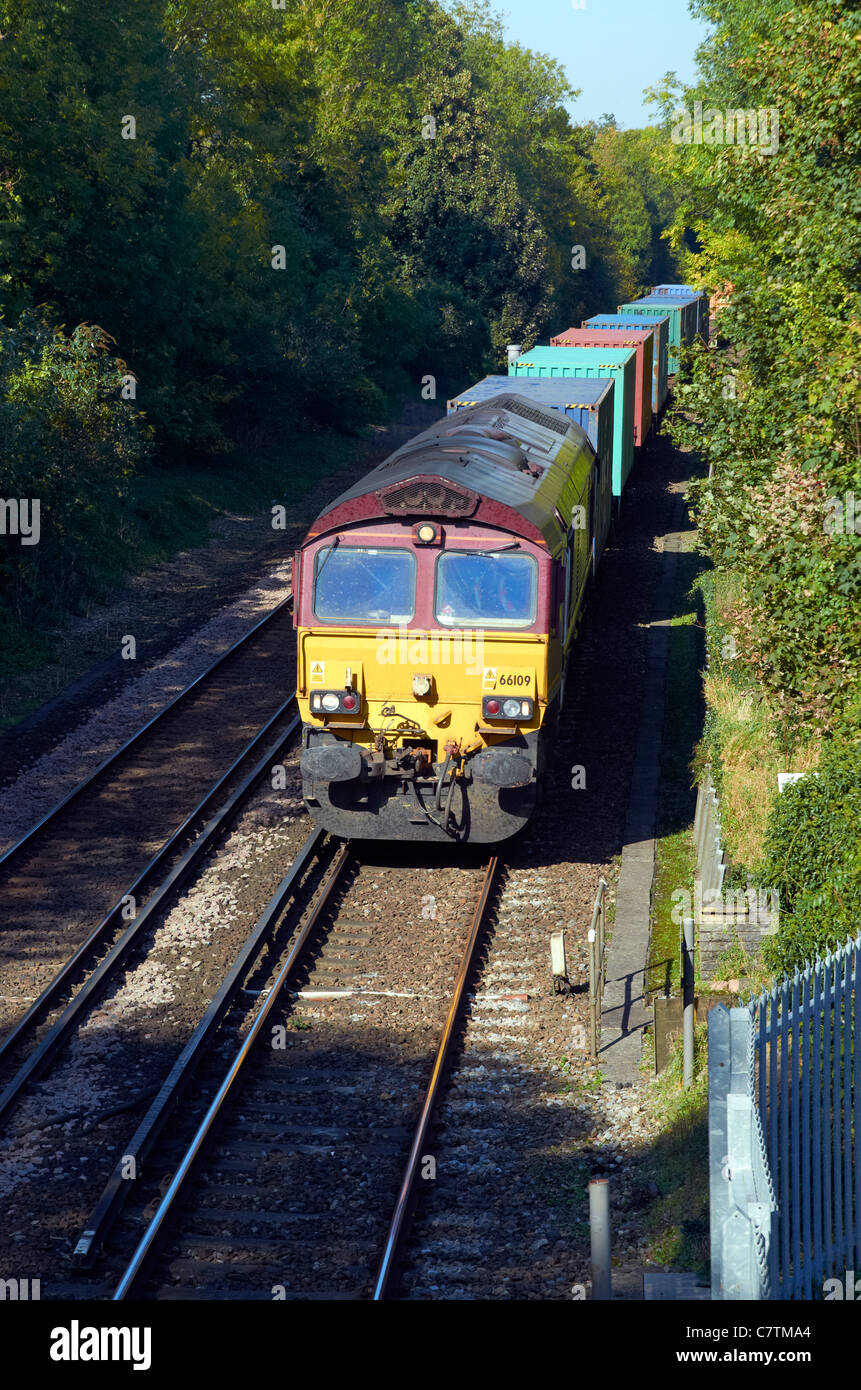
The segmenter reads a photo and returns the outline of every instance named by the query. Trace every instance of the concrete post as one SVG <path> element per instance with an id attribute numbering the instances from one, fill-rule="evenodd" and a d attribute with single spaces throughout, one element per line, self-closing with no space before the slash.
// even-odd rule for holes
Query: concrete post
<path id="1" fill-rule="evenodd" d="M 609 1211 L 609 1181 L 605 1178 L 593 1178 L 588 1183 L 589 1201 L 592 1283 L 592 1300 L 611 1301 L 611 1261 Z"/>

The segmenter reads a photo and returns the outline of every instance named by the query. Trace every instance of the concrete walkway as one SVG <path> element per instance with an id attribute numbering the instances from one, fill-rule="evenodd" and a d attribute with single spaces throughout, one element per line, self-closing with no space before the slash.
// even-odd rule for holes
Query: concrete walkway
<path id="1" fill-rule="evenodd" d="M 645 687 L 629 798 L 612 936 L 607 952 L 607 965 L 601 1025 L 599 1065 L 606 1080 L 625 1086 L 638 1080 L 644 1027 L 653 1022 L 653 1009 L 645 1003 L 645 973 L 649 949 L 652 888 L 655 868 L 655 846 L 671 617 L 662 615 L 650 622 L 647 639 Z M 674 529 L 663 537 L 661 573 L 652 597 L 652 613 L 669 616 L 673 611 L 677 565 L 684 519 L 684 496 L 677 493 L 670 522 Z"/>

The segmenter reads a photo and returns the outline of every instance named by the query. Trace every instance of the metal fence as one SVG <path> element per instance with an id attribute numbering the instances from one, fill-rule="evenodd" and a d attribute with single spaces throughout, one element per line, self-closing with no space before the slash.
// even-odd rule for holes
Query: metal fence
<path id="1" fill-rule="evenodd" d="M 696 850 L 696 879 L 701 884 L 703 898 L 715 892 L 722 893 L 726 867 L 725 852 L 721 843 L 721 828 L 719 803 L 708 769 L 698 791 L 693 833 Z"/>
<path id="2" fill-rule="evenodd" d="M 861 936 L 739 1008 L 716 1007 L 709 1014 L 709 1146 L 712 1277 L 712 1299 L 808 1299 L 822 1296 L 824 1281 L 861 1268 Z"/>

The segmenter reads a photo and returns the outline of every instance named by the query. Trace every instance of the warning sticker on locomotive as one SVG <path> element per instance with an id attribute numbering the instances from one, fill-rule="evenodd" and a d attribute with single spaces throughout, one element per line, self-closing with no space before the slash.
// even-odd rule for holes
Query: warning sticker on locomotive
<path id="1" fill-rule="evenodd" d="M 534 668 L 515 668 L 485 667 L 483 673 L 483 690 L 498 693 L 514 693 L 534 696 L 535 678 Z"/>
<path id="2" fill-rule="evenodd" d="M 324 684 L 325 670 L 325 663 L 321 662 L 313 662 L 311 666 L 310 675 L 310 681 L 314 684 Z"/>

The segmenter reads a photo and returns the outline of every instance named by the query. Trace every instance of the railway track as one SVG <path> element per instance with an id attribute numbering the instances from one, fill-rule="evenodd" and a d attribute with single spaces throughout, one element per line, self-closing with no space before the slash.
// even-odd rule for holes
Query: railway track
<path id="1" fill-rule="evenodd" d="M 0 1045 L 0 1125 L 32 1082 L 46 1071 L 84 1015 L 126 962 L 160 912 L 164 912 L 239 813 L 258 784 L 289 747 L 299 723 L 293 698 L 283 701 L 284 651 L 288 647 L 289 599 L 285 601 L 229 649 L 0 858 L 0 908 L 4 913 L 3 1015 L 7 1026 Z M 241 690 L 241 715 L 233 714 Z"/>
<path id="2" fill-rule="evenodd" d="M 263 633 L 268 631 L 292 609 L 292 595 L 288 595 L 281 603 L 228 648 L 208 667 L 94 769 L 90 775 L 78 784 L 31 827 L 0 854 L 0 870 L 6 877 L 14 865 L 30 852 L 47 830 L 57 830 L 64 813 L 102 785 L 109 774 L 117 775 L 132 752 L 139 752 L 145 739 L 157 732 L 170 731 L 169 720 L 179 712 L 183 711 L 208 688 L 215 677 L 226 672 L 239 655 L 246 656 Z"/>
<path id="3" fill-rule="evenodd" d="M 130 1211 L 113 1236 L 114 1251 L 132 1249 L 113 1298 L 386 1298 L 393 1290 L 413 1203 L 427 1171 L 429 1129 L 458 1031 L 465 991 L 494 898 L 500 868 L 496 858 L 465 869 L 432 867 L 408 873 L 359 859 L 347 846 L 334 849 L 313 835 L 266 910 L 271 925 L 313 857 L 329 852 L 317 893 L 264 986 L 260 1004 L 232 1048 L 213 1057 L 202 1027 L 172 1076 L 124 1152 L 143 1158 L 142 1145 L 163 1130 Z M 364 898 L 384 884 L 383 906 L 394 884 L 413 882 L 412 906 L 432 899 L 436 913 L 441 875 L 445 880 L 445 923 L 433 923 L 429 954 L 414 962 L 413 990 L 398 947 L 398 925 L 408 931 L 409 921 L 364 914 Z M 79 1243 L 79 1256 L 89 1264 L 131 1188 L 118 1166 Z M 175 1104 L 180 1092 L 188 1098 L 181 1112 Z M 413 1036 L 399 1036 L 400 1019 Z M 437 894 L 417 891 L 434 883 Z"/>

